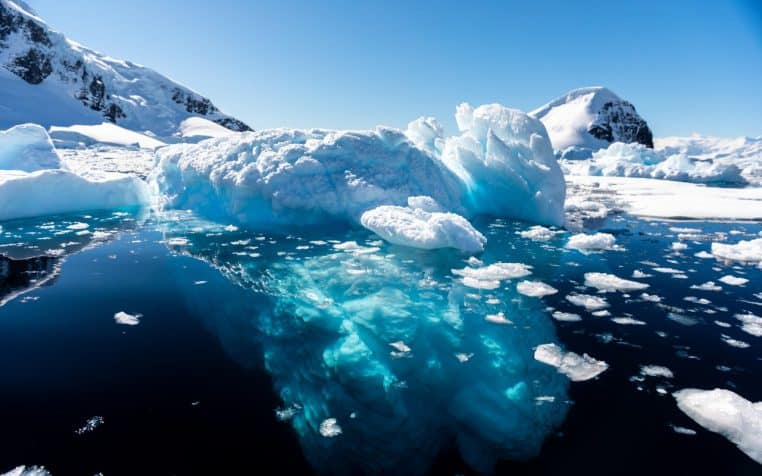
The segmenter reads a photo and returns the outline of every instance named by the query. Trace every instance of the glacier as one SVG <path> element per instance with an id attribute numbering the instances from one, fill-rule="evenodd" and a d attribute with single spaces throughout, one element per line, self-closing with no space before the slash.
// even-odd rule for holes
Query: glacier
<path id="1" fill-rule="evenodd" d="M 406 132 L 382 127 L 365 131 L 354 131 L 271 129 L 216 138 L 193 144 L 175 144 L 157 150 L 159 162 L 150 179 L 161 209 L 192 209 L 210 218 L 232 220 L 251 228 L 328 223 L 360 224 L 364 213 L 377 209 L 364 220 L 385 237 L 406 235 L 399 230 L 390 232 L 392 216 L 414 218 L 420 223 L 447 217 L 447 229 L 469 237 L 468 251 L 478 251 L 480 238 L 465 224 L 468 218 L 483 214 L 516 218 L 547 225 L 562 225 L 565 184 L 542 123 L 524 113 L 495 104 L 475 108 L 463 103 L 456 112 L 460 134 L 441 138 L 442 130 L 432 118 L 412 121 Z M 438 205 L 436 211 L 407 212 L 400 208 L 377 208 L 384 206 L 406 207 L 409 197 L 426 197 Z M 408 236 L 406 244 L 433 247 L 433 243 Z M 451 237 L 435 245 L 462 247 Z"/>

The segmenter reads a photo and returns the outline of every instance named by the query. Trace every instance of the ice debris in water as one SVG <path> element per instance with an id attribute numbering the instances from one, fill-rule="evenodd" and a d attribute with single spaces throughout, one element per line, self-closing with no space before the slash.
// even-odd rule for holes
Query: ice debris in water
<path id="1" fill-rule="evenodd" d="M 646 322 L 629 317 L 618 317 L 610 319 L 615 323 L 621 325 L 646 325 Z"/>
<path id="2" fill-rule="evenodd" d="M 558 234 L 563 233 L 563 231 L 558 230 L 554 230 L 550 228 L 538 225 L 530 227 L 528 230 L 521 231 L 517 233 L 523 238 L 530 239 L 536 241 L 548 241 L 554 238 Z"/>
<path id="3" fill-rule="evenodd" d="M 104 418 L 101 416 L 95 416 L 88 419 L 83 426 L 75 430 L 76 435 L 83 435 L 89 433 L 93 431 L 99 427 L 104 423 Z"/>
<path id="4" fill-rule="evenodd" d="M 463 217 L 454 213 L 432 212 L 417 208 L 394 206 L 381 206 L 364 212 L 360 220 L 362 225 L 390 243 L 422 249 L 454 248 L 467 253 L 474 253 L 483 251 L 486 238 L 478 231 Z"/>
<path id="5" fill-rule="evenodd" d="M 749 280 L 745 278 L 733 276 L 734 275 L 727 275 L 720 278 L 719 277 L 719 281 L 729 285 L 736 286 L 741 286 L 749 282 Z"/>
<path id="6" fill-rule="evenodd" d="M 521 294 L 531 297 L 543 297 L 549 295 L 555 294 L 559 291 L 553 287 L 540 281 L 522 281 L 517 284 L 517 291 Z"/>
<path id="7" fill-rule="evenodd" d="M 566 296 L 566 300 L 573 304 L 584 308 L 590 311 L 600 310 L 608 307 L 609 305 L 605 298 L 586 294 L 574 293 Z"/>
<path id="8" fill-rule="evenodd" d="M 750 347 L 749 343 L 739 340 L 735 339 L 729 336 L 723 334 L 721 337 L 722 341 L 729 345 L 729 346 L 741 349 L 746 349 Z"/>
<path id="9" fill-rule="evenodd" d="M 557 368 L 559 372 L 567 376 L 573 381 L 583 381 L 591 379 L 597 376 L 609 368 L 606 362 L 597 360 L 587 354 L 579 355 L 573 352 L 564 352 L 558 345 L 551 343 L 539 345 L 535 350 L 534 358 L 540 362 L 550 365 Z"/>
<path id="10" fill-rule="evenodd" d="M 140 323 L 140 319 L 142 316 L 142 314 L 130 314 L 123 311 L 120 311 L 114 314 L 114 319 L 117 324 L 132 326 L 136 326 Z"/>
<path id="11" fill-rule="evenodd" d="M 577 322 L 583 320 L 578 314 L 559 311 L 553 311 L 552 317 L 557 320 L 563 322 Z"/>
<path id="12" fill-rule="evenodd" d="M 734 317 L 742 322 L 742 330 L 746 333 L 756 337 L 762 337 L 762 317 L 757 316 L 751 313 L 744 314 L 736 314 Z"/>
<path id="13" fill-rule="evenodd" d="M 716 259 L 727 261 L 735 261 L 745 263 L 762 263 L 762 238 L 746 241 L 740 241 L 735 244 L 726 244 L 714 242 L 711 246 L 711 253 Z"/>
<path id="14" fill-rule="evenodd" d="M 708 281 L 699 285 L 693 285 L 689 288 L 697 290 L 715 292 L 722 291 L 722 287 L 717 285 L 712 281 Z"/>
<path id="15" fill-rule="evenodd" d="M 736 393 L 729 390 L 716 388 L 712 390 L 705 390 L 688 388 L 673 393 L 679 408 L 687 415 L 697 423 L 708 430 L 719 434 L 725 437 L 755 461 L 762 464 L 762 402 L 752 403 Z"/>
<path id="16" fill-rule="evenodd" d="M 51 473 L 43 467 L 39 466 L 25 466 L 21 465 L 1 475 L 0 476 L 51 476 Z"/>
<path id="17" fill-rule="evenodd" d="M 321 422 L 319 429 L 319 433 L 324 437 L 329 438 L 333 438 L 338 436 L 342 434 L 342 429 L 337 422 L 336 418 L 327 418 Z"/>
<path id="18" fill-rule="evenodd" d="M 648 288 L 648 284 L 623 279 L 611 274 L 603 273 L 592 272 L 588 273 L 585 273 L 585 286 L 594 287 L 603 292 L 616 291 L 631 291 L 642 290 Z"/>
<path id="19" fill-rule="evenodd" d="M 465 285 L 473 288 L 490 290 L 497 289 L 500 285 L 500 281 L 519 278 L 527 276 L 531 274 L 531 266 L 520 263 L 511 263 L 497 262 L 484 267 L 468 267 L 461 269 L 453 269 L 452 273 L 462 277 L 461 282 Z"/>
<path id="20" fill-rule="evenodd" d="M 590 235 L 582 233 L 571 236 L 566 246 L 571 249 L 575 249 L 582 252 L 600 251 L 620 249 L 615 245 L 616 241 L 614 236 L 608 233 L 599 233 L 601 232 Z"/>
<path id="21" fill-rule="evenodd" d="M 640 370 L 640 374 L 644 376 L 653 377 L 673 378 L 674 376 L 673 372 L 668 368 L 663 366 L 653 365 L 643 365 Z"/>

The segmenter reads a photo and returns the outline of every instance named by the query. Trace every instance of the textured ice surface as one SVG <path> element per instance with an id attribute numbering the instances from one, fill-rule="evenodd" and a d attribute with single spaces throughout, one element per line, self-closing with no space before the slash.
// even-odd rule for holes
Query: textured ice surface
<path id="1" fill-rule="evenodd" d="M 602 297 L 584 294 L 578 294 L 576 293 L 566 296 L 566 299 L 573 304 L 584 308 L 590 311 L 600 310 L 609 306 L 608 302 Z"/>
<path id="2" fill-rule="evenodd" d="M 540 297 L 555 294 L 559 291 L 548 284 L 538 281 L 522 281 L 517 284 L 517 291 L 521 294 L 532 297 Z"/>
<path id="3" fill-rule="evenodd" d="M 397 130 L 382 128 L 370 131 L 266 130 L 204 141 L 198 144 L 173 145 L 159 150 L 160 163 L 153 177 L 157 189 L 163 196 L 164 208 L 193 209 L 211 218 L 232 219 L 253 227 L 334 222 L 358 223 L 364 212 L 382 205 L 405 206 L 409 197 L 428 196 L 441 206 L 441 210 L 471 216 L 484 213 L 523 219 L 537 223 L 559 225 L 563 224 L 564 180 L 542 125 L 526 114 L 497 105 L 482 106 L 475 109 L 463 104 L 457 109 L 460 135 L 432 141 L 439 133 L 431 121 L 417 121 L 408 129 L 409 136 Z"/>
<path id="4" fill-rule="evenodd" d="M 114 319 L 117 324 L 125 325 L 130 326 L 137 326 L 140 322 L 141 314 L 130 314 L 123 311 L 120 311 L 114 314 Z"/>
<path id="5" fill-rule="evenodd" d="M 653 365 L 642 365 L 640 371 L 641 375 L 650 377 L 654 377 L 673 378 L 674 376 L 672 371 L 668 368 L 663 366 Z"/>
<path id="6" fill-rule="evenodd" d="M 232 303 L 221 309 L 190 292 L 188 297 L 211 322 L 231 354 L 243 358 L 251 354 L 251 341 L 261 345 L 265 365 L 286 408 L 301 408 L 288 419 L 298 434 L 306 456 L 323 473 L 424 473 L 443 448 L 455 442 L 467 464 L 487 473 L 497 458 L 525 459 L 537 454 L 545 437 L 564 419 L 568 378 L 533 359 L 533 347 L 555 341 L 553 324 L 539 300 L 519 295 L 513 286 L 505 285 L 489 292 L 492 304 L 472 296 L 473 290 L 454 277 L 501 281 L 528 275 L 528 265 L 497 261 L 488 247 L 482 256 L 483 265 L 473 258 L 466 269 L 459 254 L 396 247 L 382 242 L 364 230 L 321 231 L 318 239 L 307 236 L 291 239 L 263 235 L 261 240 L 244 230 L 217 236 L 216 229 L 208 230 L 178 220 L 179 229 L 164 239 L 187 238 L 187 244 L 175 249 L 212 263 L 230 280 L 252 291 L 250 300 L 219 295 L 217 302 Z M 505 257 L 506 240 L 524 242 L 512 231 L 493 237 L 499 256 Z M 258 259 L 238 252 L 255 243 Z M 554 401 L 537 406 L 536 397 L 551 396 Z M 488 315 L 500 316 L 501 323 L 484 319 Z M 543 251 L 543 259 L 561 255 Z M 236 287 L 225 292 L 247 292 Z"/>
<path id="7" fill-rule="evenodd" d="M 762 263 L 762 238 L 750 240 L 742 240 L 734 244 L 712 243 L 711 248 L 711 254 L 718 259 L 728 261 L 735 261 L 747 263 Z"/>
<path id="8" fill-rule="evenodd" d="M 697 423 L 710 431 L 720 434 L 738 446 L 740 450 L 762 465 L 762 402 L 752 403 L 739 395 L 729 390 L 715 388 L 714 390 L 684 389 L 674 393 L 679 408 Z"/>
<path id="9" fill-rule="evenodd" d="M 762 337 L 762 317 L 757 316 L 751 313 L 747 313 L 743 314 L 736 314 L 734 317 L 739 320 L 742 324 L 742 330 L 746 333 L 756 337 Z"/>
<path id="10" fill-rule="evenodd" d="M 367 211 L 361 216 L 360 222 L 366 228 L 374 232 L 390 243 L 424 249 L 453 248 L 469 253 L 481 252 L 487 239 L 478 231 L 463 217 L 454 213 L 430 212 L 422 209 L 387 205 L 378 207 Z"/>
<path id="11" fill-rule="evenodd" d="M 51 476 L 51 473 L 43 467 L 35 466 L 19 466 L 7 472 L 2 474 L 1 476 Z"/>
<path id="12" fill-rule="evenodd" d="M 557 368 L 559 372 L 565 375 L 573 381 L 583 381 L 592 379 L 608 369 L 608 363 L 597 360 L 587 354 L 579 355 L 573 352 L 566 352 L 557 345 L 552 343 L 539 345 L 535 350 L 534 358 L 538 361 Z"/>
<path id="13" fill-rule="evenodd" d="M 60 168 L 60 160 L 55 150 L 52 142 L 45 129 L 35 124 L 22 124 L 6 130 L 0 130 L 0 170 L 18 170 L 26 172 L 31 172 L 39 170 Z"/>
<path id="14" fill-rule="evenodd" d="M 590 235 L 582 233 L 571 236 L 567 244 L 567 248 L 575 249 L 583 252 L 609 250 L 616 249 L 615 245 L 616 241 L 615 237 L 608 233 L 599 233 L 601 232 Z"/>
<path id="15" fill-rule="evenodd" d="M 744 285 L 750 281 L 748 279 L 731 275 L 726 275 L 718 279 L 719 281 L 732 286 L 740 286 Z"/>
<path id="16" fill-rule="evenodd" d="M 542 226 L 537 225 L 531 227 L 527 230 L 522 231 L 519 233 L 521 237 L 531 239 L 537 241 L 548 241 L 552 239 L 557 235 L 564 232 L 560 230 L 555 230 Z"/>
<path id="17" fill-rule="evenodd" d="M 623 279 L 611 274 L 592 272 L 584 274 L 585 282 L 585 286 L 594 287 L 603 292 L 612 291 L 633 291 L 647 289 L 649 284 Z"/>
<path id="18" fill-rule="evenodd" d="M 92 125 L 52 126 L 50 129 L 50 134 L 57 144 L 68 146 L 91 146 L 95 144 L 107 144 L 121 146 L 136 146 L 142 148 L 153 149 L 165 145 L 165 143 L 157 139 L 147 135 L 127 129 L 108 122 L 101 123 L 103 124 Z"/>

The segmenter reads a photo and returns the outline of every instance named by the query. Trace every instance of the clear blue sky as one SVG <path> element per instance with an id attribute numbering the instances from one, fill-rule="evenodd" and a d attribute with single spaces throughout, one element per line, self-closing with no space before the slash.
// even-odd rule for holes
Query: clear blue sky
<path id="1" fill-rule="evenodd" d="M 211 98 L 220 108 L 258 128 L 281 126 L 300 127 L 365 128 L 380 124 L 402 127 L 410 120 L 422 115 L 436 115 L 450 132 L 454 130 L 453 112 L 456 104 L 497 102 L 528 111 L 577 86 L 606 85 L 634 104 L 659 136 L 696 132 L 723 136 L 762 135 L 762 0 L 673 1 L 449 1 L 227 0 L 27 0 L 53 27 L 95 50 L 149 66 Z"/>

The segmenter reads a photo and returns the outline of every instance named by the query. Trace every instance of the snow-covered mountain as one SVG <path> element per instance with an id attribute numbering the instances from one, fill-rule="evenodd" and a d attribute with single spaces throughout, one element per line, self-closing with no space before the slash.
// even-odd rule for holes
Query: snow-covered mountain
<path id="1" fill-rule="evenodd" d="M 108 121 L 132 130 L 151 133 L 161 137 L 169 137 L 180 132 L 182 122 L 190 117 L 203 117 L 233 131 L 250 130 L 249 126 L 241 121 L 223 113 L 208 99 L 150 69 L 134 63 L 109 57 L 82 46 L 50 28 L 27 4 L 18 0 L 0 0 L 0 128 L 6 128 L 19 123 L 32 122 L 48 127 L 53 125 L 64 126 L 75 124 L 98 124 Z"/>
<path id="2" fill-rule="evenodd" d="M 612 142 L 639 143 L 653 149 L 653 135 L 645 120 L 640 117 L 631 103 L 622 99 L 610 90 L 603 87 L 587 87 L 573 90 L 562 96 L 531 112 L 530 115 L 540 119 L 545 126 L 555 150 L 560 152 L 567 158 L 578 158 L 589 157 L 592 151 L 608 147 Z"/>

